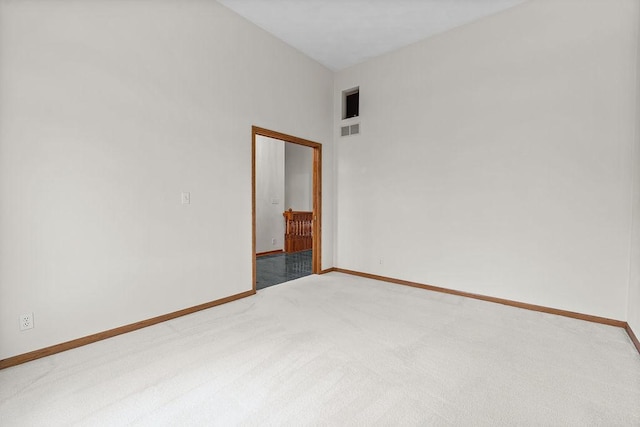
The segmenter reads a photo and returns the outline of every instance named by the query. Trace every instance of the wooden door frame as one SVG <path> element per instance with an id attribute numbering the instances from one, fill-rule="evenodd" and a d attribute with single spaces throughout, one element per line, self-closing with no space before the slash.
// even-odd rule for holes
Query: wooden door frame
<path id="1" fill-rule="evenodd" d="M 321 274 L 321 210 L 322 193 L 321 189 L 322 177 L 322 145 L 312 141 L 255 126 L 252 126 L 252 272 L 253 290 L 256 291 L 256 136 L 258 135 L 276 139 L 295 144 L 309 147 L 313 149 L 313 182 L 312 186 L 313 202 L 313 211 L 314 215 L 313 219 L 312 262 L 312 274 Z"/>

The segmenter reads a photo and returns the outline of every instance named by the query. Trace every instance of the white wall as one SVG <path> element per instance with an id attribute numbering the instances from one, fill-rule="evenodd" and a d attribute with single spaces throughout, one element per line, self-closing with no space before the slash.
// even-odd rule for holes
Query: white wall
<path id="1" fill-rule="evenodd" d="M 251 278 L 251 124 L 324 143 L 324 208 L 332 211 L 332 73 L 217 3 L 209 0 L 141 0 L 115 1 L 36 0 L 25 2 L 0 0 L 0 287 L 0 359 L 250 290 Z M 323 269 L 333 265 L 333 219 L 326 214 L 323 224 Z M 18 314 L 34 312 L 35 329 L 19 333 Z M 191 205 L 180 205 L 180 192 L 191 191 Z"/>
<path id="2" fill-rule="evenodd" d="M 637 86 L 635 92 L 636 96 L 635 125 L 635 147 L 632 158 L 634 169 L 632 193 L 633 209 L 631 243 L 630 268 L 627 321 L 633 330 L 636 336 L 640 337 L 640 31 L 638 31 L 637 49 L 636 82 Z M 637 19 L 640 23 L 640 14 Z"/>
<path id="3" fill-rule="evenodd" d="M 295 211 L 313 211 L 313 149 L 308 147 L 291 143 L 285 143 L 285 210 L 292 209 Z"/>
<path id="4" fill-rule="evenodd" d="M 266 137 L 256 134 L 256 253 L 265 252 L 284 249 L 284 235 L 285 231 L 283 213 L 285 209 L 285 145 L 284 141 Z"/>
<path id="5" fill-rule="evenodd" d="M 622 320 L 627 314 L 633 128 L 635 119 L 635 65 L 639 6 L 636 0 L 603 1 L 599 0 L 533 0 L 504 12 L 337 73 L 334 90 L 334 132 L 337 154 L 337 266 L 450 288 Z M 360 86 L 361 136 L 339 137 L 341 90 Z"/>
<path id="6" fill-rule="evenodd" d="M 635 0 L 534 1 L 336 74 L 334 86 L 332 73 L 211 0 L 110 1 L 38 0 L 24 2 L 0 0 L 0 307 L 0 359 L 249 290 L 251 286 L 251 124 L 323 143 L 323 268 L 336 266 L 614 318 L 627 319 L 637 333 L 640 328 L 640 201 L 632 183 L 635 107 L 638 4 Z M 362 135 L 339 138 L 340 90 L 360 85 Z M 34 311 L 36 328 L 18 333 L 17 316 Z M 180 205 L 180 191 L 191 191 L 192 205 Z M 334 179 L 334 160 L 339 160 L 338 183 Z M 340 188 L 338 206 L 332 199 Z"/>

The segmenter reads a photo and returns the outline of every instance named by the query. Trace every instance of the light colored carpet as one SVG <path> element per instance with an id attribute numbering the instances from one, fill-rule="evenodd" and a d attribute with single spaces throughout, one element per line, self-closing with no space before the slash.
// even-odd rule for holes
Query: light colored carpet
<path id="1" fill-rule="evenodd" d="M 0 426 L 109 425 L 416 425 L 640 425 L 640 357 L 622 329 L 333 273 L 322 276 L 311 276 L 260 291 L 258 295 L 84 347 L 0 371 Z"/>

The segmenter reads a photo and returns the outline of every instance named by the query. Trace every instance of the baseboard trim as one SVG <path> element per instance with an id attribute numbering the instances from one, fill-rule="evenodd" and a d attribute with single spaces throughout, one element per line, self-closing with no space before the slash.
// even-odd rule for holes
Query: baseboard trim
<path id="1" fill-rule="evenodd" d="M 210 308 L 244 298 L 256 294 L 256 290 L 251 290 L 227 297 L 159 316 L 138 322 L 101 332 L 48 347 L 0 360 L 0 370 L 44 357 L 89 344 L 160 323 L 169 320 Z"/>
<path id="2" fill-rule="evenodd" d="M 626 331 L 637 350 L 640 354 L 640 341 L 633 331 L 629 324 L 627 323 L 625 327 Z"/>
<path id="3" fill-rule="evenodd" d="M 530 310 L 563 316 L 623 328 L 627 328 L 627 322 L 623 321 L 569 311 L 531 304 L 499 298 L 455 290 L 398 279 L 350 270 L 340 268 L 336 268 L 335 271 L 356 276 L 378 280 L 432 291 L 466 297 Z"/>
<path id="4" fill-rule="evenodd" d="M 184 309 L 138 322 L 62 343 L 8 358 L 0 360 L 0 370 L 75 348 L 130 332 L 186 315 L 251 296 L 256 294 L 255 289 Z M 541 312 L 624 328 L 640 354 L 640 341 L 627 322 L 563 310 L 509 300 L 460 291 L 398 279 L 334 267 L 320 271 L 320 275 L 332 272 L 337 272 L 386 282 L 465 297 Z"/>
<path id="5" fill-rule="evenodd" d="M 256 257 L 260 257 L 270 255 L 276 254 L 280 254 L 284 252 L 284 251 L 280 249 L 280 250 L 267 251 L 267 252 L 256 253 Z"/>

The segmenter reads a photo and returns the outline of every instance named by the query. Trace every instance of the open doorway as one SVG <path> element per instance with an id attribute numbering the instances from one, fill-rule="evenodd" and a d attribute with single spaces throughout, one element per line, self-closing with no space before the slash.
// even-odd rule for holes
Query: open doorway
<path id="1" fill-rule="evenodd" d="M 281 263 L 283 268 L 290 268 L 287 277 L 295 278 L 305 274 L 293 270 L 298 269 L 310 269 L 312 274 L 319 274 L 321 270 L 321 144 L 300 138 L 253 126 L 252 131 L 252 251 L 253 290 L 271 285 L 277 278 L 260 279 L 263 283 L 258 283 L 258 265 L 276 269 Z M 284 186 L 284 155 L 286 146 L 291 157 L 302 155 L 302 158 L 310 158 L 310 190 L 286 197 L 284 190 L 279 190 L 280 185 Z M 296 203 L 311 211 L 298 211 L 286 204 Z M 267 194 L 258 194 L 257 190 L 263 191 L 265 186 L 273 189 Z M 295 185 L 289 182 L 290 187 L 304 186 L 305 182 L 295 182 Z M 299 174 L 299 179 L 308 183 L 309 178 Z M 268 162 L 268 170 L 265 175 L 264 161 Z M 256 254 L 261 255 L 257 262 Z"/>

